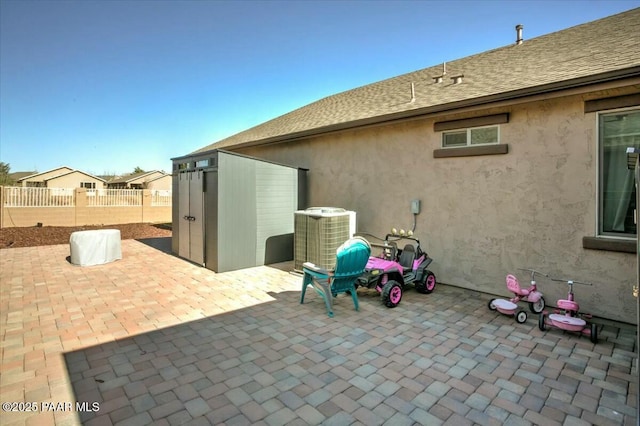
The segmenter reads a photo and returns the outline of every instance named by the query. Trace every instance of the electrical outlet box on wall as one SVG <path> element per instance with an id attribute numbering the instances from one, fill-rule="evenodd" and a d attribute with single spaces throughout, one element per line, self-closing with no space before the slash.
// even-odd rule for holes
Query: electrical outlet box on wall
<path id="1" fill-rule="evenodd" d="M 419 214 L 420 212 L 420 200 L 416 199 L 411 201 L 411 210 L 413 214 Z"/>

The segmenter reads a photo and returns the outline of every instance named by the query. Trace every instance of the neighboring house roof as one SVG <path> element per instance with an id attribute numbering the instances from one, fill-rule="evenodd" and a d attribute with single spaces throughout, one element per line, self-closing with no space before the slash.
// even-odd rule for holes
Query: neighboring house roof
<path id="1" fill-rule="evenodd" d="M 31 179 L 36 177 L 40 175 L 48 174 L 56 171 L 60 171 L 60 174 L 75 170 L 71 168 L 66 166 L 62 166 L 60 167 L 59 167 L 42 172 L 34 172 L 31 174 L 17 179 L 17 181 L 21 181 L 27 179 Z"/>
<path id="2" fill-rule="evenodd" d="M 47 181 L 55 179 L 72 174 L 78 173 L 94 179 L 101 180 L 99 181 L 105 182 L 105 180 L 97 176 L 89 174 L 79 170 L 73 170 L 68 172 L 53 176 L 49 178 L 45 179 L 45 181 Z"/>
<path id="3" fill-rule="evenodd" d="M 35 174 L 38 172 L 32 171 L 26 171 L 24 172 L 19 172 L 9 173 L 9 178 L 15 181 L 17 181 L 25 177 L 27 177 Z"/>
<path id="4" fill-rule="evenodd" d="M 619 79 L 640 76 L 640 8 L 560 31 L 446 63 L 446 72 L 441 83 L 436 83 L 434 77 L 442 76 L 443 64 L 437 65 L 357 88 L 327 97 L 195 151 L 200 152 L 216 149 L 257 145 L 297 139 L 329 132 L 449 110 L 461 107 L 479 105 Z M 450 77 L 463 75 L 461 84 L 454 84 Z"/>
<path id="5" fill-rule="evenodd" d="M 109 184 L 120 183 L 127 183 L 144 178 L 145 177 L 157 173 L 162 173 L 164 177 L 167 174 L 162 171 L 158 171 L 156 169 L 155 171 L 136 173 L 134 173 L 116 178 L 108 182 Z"/>

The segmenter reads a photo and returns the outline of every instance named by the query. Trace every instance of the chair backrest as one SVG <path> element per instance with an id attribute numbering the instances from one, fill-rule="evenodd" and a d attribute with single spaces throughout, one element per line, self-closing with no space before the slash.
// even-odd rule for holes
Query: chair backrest
<path id="1" fill-rule="evenodd" d="M 399 262 L 402 267 L 412 269 L 413 267 L 413 263 L 416 257 L 415 247 L 411 244 L 407 244 L 403 249 L 399 257 Z"/>
<path id="2" fill-rule="evenodd" d="M 357 277 L 363 273 L 369 258 L 371 251 L 371 247 L 367 240 L 361 237 L 354 237 L 348 240 L 337 249 L 336 260 L 336 265 L 334 269 L 334 278 L 349 277 Z"/>

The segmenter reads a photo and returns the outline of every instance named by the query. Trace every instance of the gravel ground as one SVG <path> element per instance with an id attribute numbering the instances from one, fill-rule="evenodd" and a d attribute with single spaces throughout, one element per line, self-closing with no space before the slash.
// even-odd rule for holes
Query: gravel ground
<path id="1" fill-rule="evenodd" d="M 70 234 L 76 231 L 99 229 L 119 229 L 121 232 L 121 239 L 142 239 L 149 238 L 170 237 L 172 233 L 170 224 L 150 224 L 139 223 L 135 224 L 126 224 L 102 226 L 58 227 L 53 226 L 33 227 L 22 227 L 6 228 L 0 229 L 0 249 L 20 247 L 27 247 L 62 244 L 69 244 Z"/>

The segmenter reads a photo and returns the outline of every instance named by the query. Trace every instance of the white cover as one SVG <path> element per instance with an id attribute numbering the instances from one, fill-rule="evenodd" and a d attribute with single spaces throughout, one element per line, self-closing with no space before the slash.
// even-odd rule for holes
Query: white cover
<path id="1" fill-rule="evenodd" d="M 93 230 L 73 232 L 70 237 L 70 255 L 72 264 L 83 266 L 89 266 L 102 264 L 111 262 L 122 258 L 121 247 L 121 237 L 120 230 L 116 229 L 105 229 L 103 230 Z"/>

